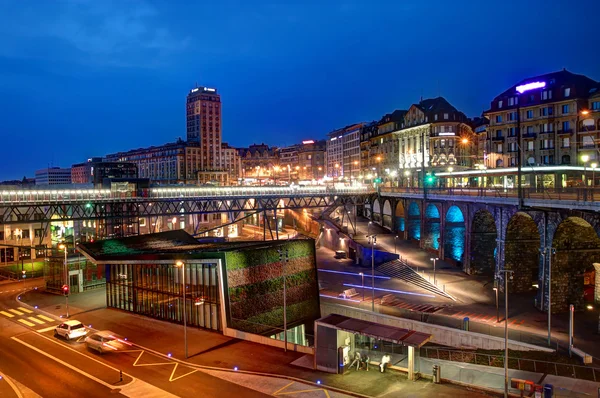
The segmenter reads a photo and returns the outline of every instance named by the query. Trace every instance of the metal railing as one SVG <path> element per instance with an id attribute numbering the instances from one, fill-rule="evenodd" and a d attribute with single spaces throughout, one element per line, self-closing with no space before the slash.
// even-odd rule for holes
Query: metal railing
<path id="1" fill-rule="evenodd" d="M 89 202 L 93 203 L 118 199 L 135 200 L 146 200 L 150 198 L 215 198 L 222 197 L 226 198 L 245 197 L 276 196 L 286 197 L 291 196 L 312 196 L 366 194 L 375 192 L 370 186 L 334 187 L 324 186 L 263 187 L 188 187 L 154 188 L 128 192 L 116 192 L 108 190 L 96 189 L 18 190 L 0 190 L 0 203 L 32 203 L 37 202 L 44 203 L 67 202 Z"/>
<path id="2" fill-rule="evenodd" d="M 597 382 L 600 380 L 600 368 L 566 363 L 553 362 L 533 359 L 512 357 L 508 356 L 508 367 L 512 369 L 553 375 Z M 420 355 L 425 358 L 436 359 L 480 365 L 495 367 L 504 367 L 504 355 L 500 354 L 487 354 L 470 351 L 465 351 L 446 349 L 423 347 L 420 350 Z"/>

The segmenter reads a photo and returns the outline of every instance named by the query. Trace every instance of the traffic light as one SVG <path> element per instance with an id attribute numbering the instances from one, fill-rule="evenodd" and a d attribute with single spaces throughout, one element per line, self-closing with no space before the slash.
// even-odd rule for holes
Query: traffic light
<path id="1" fill-rule="evenodd" d="M 68 296 L 69 292 L 69 286 L 67 285 L 63 285 L 62 287 L 62 291 L 64 296 Z"/>
<path id="2" fill-rule="evenodd" d="M 93 204 L 92 206 L 92 203 L 86 203 L 85 207 L 88 209 L 92 208 Z"/>
<path id="3" fill-rule="evenodd" d="M 375 179 L 374 182 L 377 183 L 381 183 L 382 181 L 383 180 L 379 177 Z"/>
<path id="4" fill-rule="evenodd" d="M 434 184 L 436 180 L 436 176 L 432 173 L 431 174 L 427 174 L 426 178 L 426 182 L 428 185 L 432 185 Z"/>

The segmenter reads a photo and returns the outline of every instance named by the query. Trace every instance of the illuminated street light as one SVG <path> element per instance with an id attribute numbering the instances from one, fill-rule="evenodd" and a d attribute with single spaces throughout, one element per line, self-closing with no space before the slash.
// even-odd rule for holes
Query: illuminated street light
<path id="1" fill-rule="evenodd" d="M 63 292 L 65 296 L 66 304 L 66 318 L 69 318 L 68 296 L 69 292 L 69 277 L 67 259 L 68 249 L 66 244 L 62 243 L 58 245 L 59 249 L 64 251 L 64 266 L 65 280 L 65 284 L 63 287 Z"/>
<path id="2" fill-rule="evenodd" d="M 589 155 L 582 155 L 581 158 L 582 161 L 584 166 L 583 182 L 585 187 L 587 186 L 586 171 L 587 162 L 588 162 L 590 158 Z"/>
<path id="3" fill-rule="evenodd" d="M 186 300 L 185 293 L 186 289 L 185 282 L 185 263 L 181 261 L 177 261 L 175 265 L 178 268 L 182 268 L 182 285 L 183 307 L 182 305 L 183 312 L 184 334 L 185 357 L 187 360 L 188 356 L 187 332 L 186 306 Z"/>

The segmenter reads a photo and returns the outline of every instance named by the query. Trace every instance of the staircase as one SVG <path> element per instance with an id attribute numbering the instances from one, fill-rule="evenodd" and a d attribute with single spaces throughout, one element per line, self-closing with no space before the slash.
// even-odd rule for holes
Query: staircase
<path id="1" fill-rule="evenodd" d="M 405 262 L 399 260 L 395 260 L 383 264 L 376 268 L 378 272 L 389 277 L 396 278 L 413 285 L 440 296 L 456 301 L 456 299 L 447 293 L 443 291 L 416 272 Z"/>

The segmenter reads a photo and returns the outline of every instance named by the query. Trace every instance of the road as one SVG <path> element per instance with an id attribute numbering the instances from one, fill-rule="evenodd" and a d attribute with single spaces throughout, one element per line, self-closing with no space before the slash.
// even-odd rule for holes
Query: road
<path id="1" fill-rule="evenodd" d="M 19 305 L 14 298 L 20 291 L 35 287 L 41 281 L 29 281 L 0 285 L 0 374 L 5 376 L 0 382 L 0 397 L 20 397 L 13 389 L 14 383 L 24 385 L 37 395 L 44 397 L 97 397 L 116 396 L 131 397 L 142 396 L 146 397 L 193 396 L 198 394 L 198 386 L 202 386 L 202 397 L 220 397 L 226 395 L 234 395 L 246 397 L 264 397 L 269 395 L 224 380 L 134 347 L 130 350 L 101 356 L 87 349 L 82 339 L 67 341 L 53 336 L 53 329 L 60 322 Z M 123 372 L 123 380 L 121 383 L 119 371 Z M 6 381 L 6 377 L 12 382 L 13 387 Z"/>

